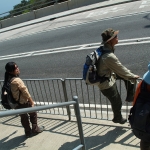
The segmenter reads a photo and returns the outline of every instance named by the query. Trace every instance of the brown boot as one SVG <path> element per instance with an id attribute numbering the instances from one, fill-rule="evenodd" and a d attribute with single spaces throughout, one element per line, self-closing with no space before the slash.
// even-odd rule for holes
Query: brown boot
<path id="1" fill-rule="evenodd" d="M 44 132 L 42 131 L 46 128 L 43 126 L 39 127 L 36 129 L 38 130 L 32 131 L 32 134 L 33 136 L 38 134 L 42 132 Z"/>

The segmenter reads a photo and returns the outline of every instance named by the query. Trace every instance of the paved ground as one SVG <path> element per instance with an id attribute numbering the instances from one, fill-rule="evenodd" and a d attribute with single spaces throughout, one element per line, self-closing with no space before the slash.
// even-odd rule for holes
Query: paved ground
<path id="1" fill-rule="evenodd" d="M 74 118 L 73 116 L 71 121 L 69 121 L 67 116 L 56 115 L 42 114 L 38 114 L 39 118 L 38 119 L 39 125 L 45 126 L 44 132 L 38 135 L 31 138 L 26 139 L 24 135 L 24 131 L 20 123 L 20 117 L 6 117 L 0 119 L 0 150 L 14 150 L 18 149 L 29 150 L 71 150 L 79 145 L 80 143 L 77 125 L 75 116 Z M 87 150 L 117 150 L 115 149 L 122 150 L 135 150 L 139 149 L 139 140 L 132 133 L 130 128 L 127 122 L 125 125 L 115 124 L 113 122 L 105 120 L 93 119 L 82 118 L 82 123 L 85 140 Z"/>
<path id="2" fill-rule="evenodd" d="M 10 117 L 0 118 L 0 150 L 14 150 L 18 149 L 29 150 L 70 150 L 76 147 L 80 144 L 78 130 L 75 117 L 72 117 L 72 121 L 68 121 L 68 117 L 66 116 L 44 114 L 40 114 L 38 119 L 39 125 L 45 126 L 44 132 L 36 136 L 27 139 L 25 138 L 23 129 L 20 123 L 20 117 Z M 127 123 L 124 125 L 115 124 L 110 121 L 95 119 L 82 118 L 82 122 L 85 140 L 87 150 L 117 150 L 115 149 L 122 150 L 135 150 L 139 149 L 139 140 L 133 135 L 131 130 Z M 95 4 L 95 8 L 105 6 L 106 4 L 109 5 L 110 3 L 115 4 L 120 4 L 118 3 L 133 1 L 131 0 L 108 0 L 110 1 L 103 2 L 96 5 Z M 87 8 L 90 9 L 94 9 L 94 5 L 92 5 Z M 7 28 L 4 30 L 9 30 L 12 28 Z M 79 10 L 82 11 L 84 10 Z M 21 27 L 21 23 L 20 26 Z"/>

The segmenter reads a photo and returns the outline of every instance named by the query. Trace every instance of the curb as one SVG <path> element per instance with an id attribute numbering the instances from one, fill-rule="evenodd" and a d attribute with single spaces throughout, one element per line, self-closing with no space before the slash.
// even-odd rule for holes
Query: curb
<path id="1" fill-rule="evenodd" d="M 72 15 L 88 11 L 96 9 L 101 8 L 112 6 L 121 4 L 137 1 L 141 1 L 139 0 L 129 0 L 125 1 L 122 1 L 111 4 L 100 6 L 98 6 L 95 4 L 90 5 L 78 8 L 76 8 L 72 10 L 62 12 L 48 16 L 37 19 L 27 22 L 19 24 L 20 25 L 14 25 L 10 27 L 7 27 L 3 29 L 0 29 L 0 33 L 2 33 L 16 29 L 24 27 L 31 25 L 32 25 L 43 22 L 48 21 L 52 21 L 59 18 L 64 17 L 71 15 Z M 92 8 L 92 5 L 96 5 L 94 6 Z"/>

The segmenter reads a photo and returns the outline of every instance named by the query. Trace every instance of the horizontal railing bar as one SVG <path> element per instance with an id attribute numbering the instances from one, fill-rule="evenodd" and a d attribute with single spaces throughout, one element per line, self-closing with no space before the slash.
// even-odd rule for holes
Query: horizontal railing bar
<path id="1" fill-rule="evenodd" d="M 38 105 L 44 105 L 57 104 L 56 102 L 51 103 L 53 102 L 35 102 L 37 106 Z M 104 105 L 96 104 L 96 107 L 101 108 L 101 107 L 104 108 L 111 108 L 111 105 Z M 85 104 L 79 103 L 79 105 L 81 108 L 83 107 L 87 108 L 85 107 L 89 108 L 89 104 Z M 90 107 L 91 108 L 95 108 L 95 104 L 92 104 L 91 102 Z M 122 106 L 122 109 L 126 109 L 126 106 Z M 129 110 L 132 106 L 128 106 Z"/>
<path id="2" fill-rule="evenodd" d="M 78 150 L 82 148 L 83 146 L 81 143 L 80 145 L 73 149 L 74 150 Z"/>
<path id="3" fill-rule="evenodd" d="M 0 117 L 4 117 L 9 116 L 21 114 L 32 112 L 35 112 L 36 111 L 49 109 L 57 107 L 68 106 L 69 105 L 76 104 L 76 102 L 74 101 L 68 101 L 70 102 L 66 102 L 50 105 L 38 106 L 29 108 L 25 108 L 21 109 L 11 110 L 0 112 Z"/>
<path id="4" fill-rule="evenodd" d="M 62 80 L 60 81 L 69 80 L 83 80 L 83 78 L 64 78 L 66 79 L 60 78 L 44 78 L 40 79 L 23 79 L 21 80 L 28 81 L 38 81 L 51 80 Z M 142 80 L 142 78 L 138 78 L 137 80 Z M 0 80 L 0 82 L 3 82 L 5 80 Z"/>
<path id="5" fill-rule="evenodd" d="M 83 78 L 65 78 L 65 80 L 83 80 Z"/>
<path id="6" fill-rule="evenodd" d="M 42 6 L 47 4 L 51 4 L 55 2 L 56 4 L 55 0 L 52 1 L 40 4 L 39 2 L 34 2 L 36 3 L 26 5 L 22 7 L 20 7 L 16 9 L 15 10 L 17 12 L 15 12 L 11 14 L 8 15 L 14 15 L 16 13 L 23 12 L 19 10 L 22 9 L 24 10 L 27 9 L 31 10 L 35 7 Z M 10 10 L 10 11 L 5 12 L 1 14 L 0 15 L 0 16 L 4 14 L 10 13 L 11 11 L 15 11 L 14 10 Z M 58 0 L 58 2 L 59 2 L 59 1 Z M 41 9 L 41 8 L 40 7 L 40 9 Z"/>
<path id="7" fill-rule="evenodd" d="M 59 80 L 64 81 L 64 79 L 60 78 L 45 78 L 41 79 L 24 79 L 21 80 L 28 81 L 37 81 L 38 80 L 38 81 L 51 80 Z"/>
<path id="8" fill-rule="evenodd" d="M 64 81 L 64 79 L 62 78 L 45 78 L 39 79 L 35 78 L 37 79 L 21 79 L 24 81 L 39 81 L 52 80 L 59 80 Z M 3 82 L 5 80 L 0 80 L 0 82 Z"/>

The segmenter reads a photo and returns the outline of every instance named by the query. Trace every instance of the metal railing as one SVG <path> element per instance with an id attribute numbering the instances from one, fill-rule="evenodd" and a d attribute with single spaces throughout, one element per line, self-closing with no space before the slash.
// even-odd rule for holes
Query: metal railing
<path id="1" fill-rule="evenodd" d="M 24 13 L 25 13 L 35 10 L 42 8 L 47 7 L 51 5 L 52 5 L 66 1 L 69 1 L 67 0 L 51 0 L 48 2 L 43 2 L 39 1 L 41 2 L 36 2 L 32 4 L 28 4 L 22 7 L 16 8 L 18 9 L 11 10 L 7 12 L 5 12 L 1 14 L 0 13 L 0 18 L 1 20 L 15 16 L 20 15 Z"/>
<path id="2" fill-rule="evenodd" d="M 55 104 L 64 102 L 68 102 L 69 99 L 72 99 L 73 95 L 77 95 L 79 98 L 79 104 L 81 112 L 81 116 L 83 117 L 90 118 L 102 119 L 111 120 L 112 114 L 111 104 L 110 103 L 108 99 L 102 94 L 97 86 L 90 86 L 86 85 L 84 80 L 81 79 L 83 78 L 68 78 L 64 79 L 60 78 L 49 78 L 45 79 L 25 79 L 24 81 L 28 88 L 31 95 L 35 102 L 35 106 L 39 106 L 46 105 Z M 123 105 L 122 107 L 122 111 L 125 117 L 128 118 L 129 111 L 132 106 L 132 103 L 125 102 L 126 94 L 126 89 L 123 81 L 119 80 L 119 82 L 117 79 L 117 82 L 118 90 L 121 96 Z M 46 113 L 62 115 L 68 115 L 69 120 L 71 120 L 71 115 L 74 116 L 75 114 L 72 106 L 67 106 L 65 107 L 42 110 L 39 112 L 43 113 Z M 2 87 L 3 83 L 2 79 L 1 81 L 0 79 L 0 87 Z M 0 111 L 1 110 L 6 110 L 1 106 Z"/>
<path id="3" fill-rule="evenodd" d="M 74 150 L 78 150 L 82 148 L 82 150 L 86 150 L 86 148 L 83 132 L 81 117 L 80 112 L 78 100 L 78 98 L 79 97 L 75 96 L 73 97 L 73 101 L 65 102 L 56 104 L 41 106 L 32 107 L 28 108 L 19 109 L 15 110 L 11 110 L 0 112 L 0 117 L 3 117 L 16 115 L 21 114 L 32 112 L 43 110 L 55 108 L 65 106 L 74 105 L 74 109 L 76 116 L 78 128 L 80 138 L 80 142 L 81 144 L 75 148 L 74 149 Z"/>

